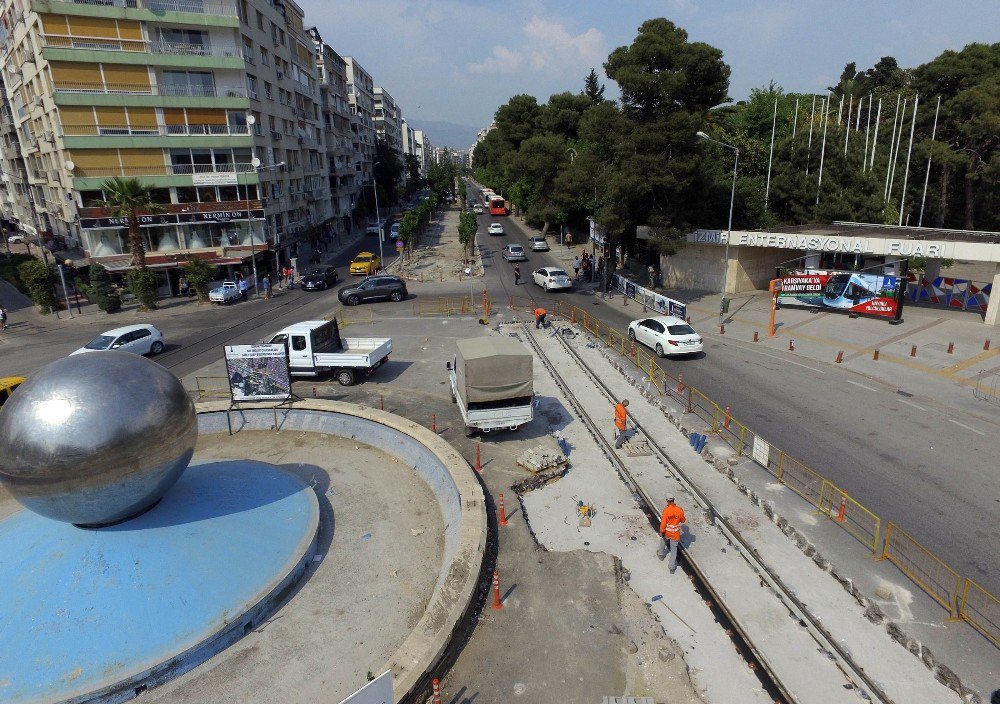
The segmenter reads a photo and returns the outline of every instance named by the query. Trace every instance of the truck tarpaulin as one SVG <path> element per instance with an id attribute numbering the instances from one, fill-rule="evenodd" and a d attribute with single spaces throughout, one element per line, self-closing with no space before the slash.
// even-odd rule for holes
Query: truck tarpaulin
<path id="1" fill-rule="evenodd" d="M 782 276 L 778 293 L 779 303 L 785 304 L 844 310 L 849 312 L 890 318 L 897 317 L 900 310 L 901 286 L 905 287 L 905 280 L 896 276 L 854 272 L 818 271 L 807 271 Z"/>
<path id="2" fill-rule="evenodd" d="M 457 340 L 456 374 L 457 386 L 466 404 L 490 402 L 521 397 L 531 397 L 533 393 L 532 366 L 532 353 L 522 344 L 509 338 L 486 337 Z"/>

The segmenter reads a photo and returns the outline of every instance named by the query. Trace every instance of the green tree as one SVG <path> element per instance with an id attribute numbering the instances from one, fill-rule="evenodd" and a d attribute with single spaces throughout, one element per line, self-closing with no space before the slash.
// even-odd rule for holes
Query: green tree
<path id="1" fill-rule="evenodd" d="M 422 180 L 420 175 L 421 167 L 419 159 L 413 154 L 404 155 L 406 175 L 406 187 L 405 191 L 408 196 L 418 190 L 419 190 Z"/>
<path id="2" fill-rule="evenodd" d="M 399 155 L 385 140 L 379 139 L 376 144 L 376 164 L 374 168 L 374 181 L 381 189 L 386 198 L 383 202 L 386 205 L 396 202 L 399 198 L 399 185 L 403 177 L 404 167 Z"/>
<path id="3" fill-rule="evenodd" d="M 585 79 L 585 83 L 584 94 L 593 102 L 600 102 L 604 100 L 605 85 L 599 83 L 599 79 L 595 69 L 592 67 Z"/>
<path id="4" fill-rule="evenodd" d="M 106 267 L 95 263 L 90 266 L 88 274 L 96 303 L 100 309 L 108 314 L 118 312 L 121 308 L 121 299 L 117 292 L 112 285 Z"/>
<path id="5" fill-rule="evenodd" d="M 203 259 L 194 256 L 190 256 L 184 265 L 184 274 L 190 286 L 196 293 L 200 302 L 209 302 L 209 285 L 214 276 L 214 268 Z"/>
<path id="6" fill-rule="evenodd" d="M 161 207 L 152 198 L 152 187 L 135 178 L 114 177 L 103 182 L 100 187 L 103 192 L 104 198 L 98 202 L 98 206 L 104 208 L 116 217 L 124 218 L 127 222 L 129 246 L 132 259 L 131 264 L 133 268 L 142 271 L 146 271 L 145 250 L 142 233 L 139 223 L 139 215 L 161 211 Z M 152 310 L 156 308 L 156 295 L 155 286 L 148 285 L 150 277 L 143 273 L 135 279 L 139 283 L 138 290 L 134 291 L 143 309 Z"/>
<path id="7" fill-rule="evenodd" d="M 18 267 L 18 274 L 26 287 L 29 295 L 41 313 L 47 314 L 58 307 L 55 289 L 55 271 L 54 267 L 37 260 L 22 262 Z"/>
<path id="8" fill-rule="evenodd" d="M 427 181 L 430 188 L 437 197 L 437 201 L 443 201 L 445 197 L 453 190 L 456 175 L 454 166 L 451 162 L 443 164 L 435 163 L 430 165 L 428 169 Z"/>

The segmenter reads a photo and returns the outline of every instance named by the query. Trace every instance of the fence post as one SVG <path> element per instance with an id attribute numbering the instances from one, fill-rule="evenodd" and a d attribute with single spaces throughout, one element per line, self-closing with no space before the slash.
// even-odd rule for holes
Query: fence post
<path id="1" fill-rule="evenodd" d="M 719 433 L 719 420 L 718 418 L 720 409 L 718 405 L 713 402 L 713 407 L 712 433 Z"/>
<path id="2" fill-rule="evenodd" d="M 738 450 L 738 456 L 742 456 L 745 444 L 745 435 L 746 427 L 740 424 L 740 446 Z"/>
<path id="3" fill-rule="evenodd" d="M 779 482 L 783 483 L 783 466 L 784 452 L 779 450 L 779 456 L 777 472 L 778 471 L 777 477 Z"/>
<path id="4" fill-rule="evenodd" d="M 693 413 L 693 394 L 692 387 L 688 387 L 687 409 L 687 413 Z"/>
<path id="5" fill-rule="evenodd" d="M 876 559 L 880 560 L 884 560 L 888 557 L 889 547 L 891 536 L 891 529 L 893 524 L 890 520 L 887 524 L 883 547 L 883 551 L 881 556 Z"/>

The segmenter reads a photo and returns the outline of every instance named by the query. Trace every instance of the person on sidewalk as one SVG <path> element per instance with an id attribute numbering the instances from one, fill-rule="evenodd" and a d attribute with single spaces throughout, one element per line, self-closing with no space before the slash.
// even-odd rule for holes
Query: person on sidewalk
<path id="1" fill-rule="evenodd" d="M 666 505 L 662 514 L 659 531 L 661 536 L 661 543 L 657 553 L 658 558 L 662 561 L 669 554 L 668 568 L 671 574 L 675 572 L 677 564 L 677 554 L 681 538 L 681 525 L 687 521 L 683 509 L 675 504 L 674 496 L 667 496 Z"/>
<path id="2" fill-rule="evenodd" d="M 627 410 L 629 403 L 628 399 L 623 399 L 614 407 L 614 423 L 616 431 L 615 448 L 620 450 L 626 438 L 626 424 L 628 415 Z"/>
<path id="3" fill-rule="evenodd" d="M 572 265 L 574 272 L 574 279 L 577 280 L 579 279 L 579 274 L 581 266 L 581 261 L 579 256 L 575 256 L 573 260 Z"/>
<path id="4" fill-rule="evenodd" d="M 271 299 L 271 283 L 269 275 L 265 274 L 262 280 L 262 286 L 264 294 L 265 299 Z"/>
<path id="5" fill-rule="evenodd" d="M 516 263 L 513 268 L 515 282 L 515 286 L 518 286 L 520 282 L 520 268 Z"/>
<path id="6" fill-rule="evenodd" d="M 7 325 L 7 321 L 8 315 L 6 309 L 2 306 L 0 306 L 0 331 L 5 330 Z"/>
<path id="7" fill-rule="evenodd" d="M 583 280 L 587 281 L 591 280 L 591 261 L 585 254 L 583 259 L 581 263 L 581 268 Z"/>
<path id="8" fill-rule="evenodd" d="M 536 329 L 541 329 L 545 327 L 546 323 L 546 318 L 547 312 L 543 307 L 539 307 L 534 310 L 535 321 L 536 323 Z"/>
<path id="9" fill-rule="evenodd" d="M 238 286 L 241 299 L 245 303 L 247 300 L 247 294 L 249 285 L 247 279 L 241 275 L 238 280 Z"/>
<path id="10" fill-rule="evenodd" d="M 651 290 L 655 289 L 657 277 L 656 276 L 656 270 L 653 265 L 649 265 L 647 270 L 648 278 L 648 288 Z"/>

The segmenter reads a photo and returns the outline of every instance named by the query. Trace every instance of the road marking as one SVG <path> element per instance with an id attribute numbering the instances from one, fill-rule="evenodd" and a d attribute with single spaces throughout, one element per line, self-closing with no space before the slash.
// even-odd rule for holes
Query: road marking
<path id="1" fill-rule="evenodd" d="M 848 383 L 873 392 L 878 392 L 878 390 L 874 388 L 860 383 L 852 380 L 846 380 Z"/>
<path id="2" fill-rule="evenodd" d="M 926 410 L 924 407 L 916 403 L 908 401 L 904 399 L 894 399 L 899 402 L 910 406 L 922 411 Z"/>
<path id="3" fill-rule="evenodd" d="M 985 436 L 986 433 L 977 429 L 962 423 L 950 418 L 946 419 L 952 423 L 983 436 Z"/>
<path id="4" fill-rule="evenodd" d="M 822 374 L 827 373 L 823 370 L 819 369 L 791 360 L 790 360 L 785 357 L 781 357 L 763 352 L 755 349 L 754 352 L 763 356 L 771 358 L 781 362 L 784 364 L 791 364 L 805 368 L 817 373 Z"/>

